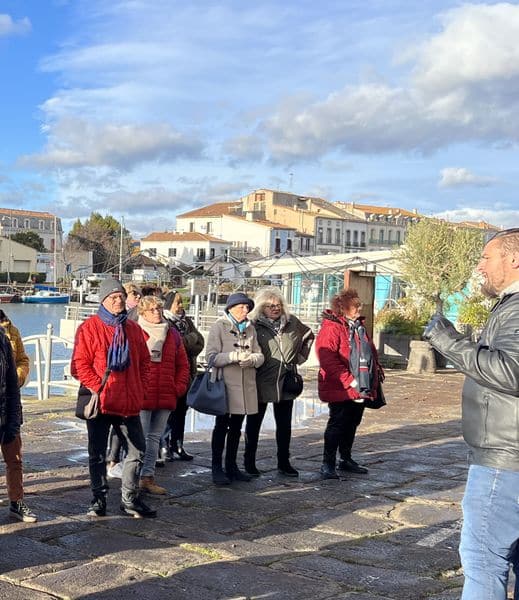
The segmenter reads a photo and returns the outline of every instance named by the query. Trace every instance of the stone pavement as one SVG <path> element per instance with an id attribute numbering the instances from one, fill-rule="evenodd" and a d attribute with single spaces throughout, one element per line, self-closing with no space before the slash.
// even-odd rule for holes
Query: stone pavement
<path id="1" fill-rule="evenodd" d="M 133 519 L 118 513 L 120 480 L 112 480 L 108 517 L 92 520 L 84 514 L 90 499 L 86 463 L 86 426 L 72 416 L 72 399 L 54 398 L 46 403 L 26 399 L 24 434 L 27 503 L 40 514 L 38 524 L 24 524 L 8 518 L 2 469 L 0 487 L 4 506 L 0 506 L 0 598 L 17 600 L 134 598 L 167 599 L 333 599 L 354 600 L 421 599 L 452 600 L 459 598 L 462 581 L 457 552 L 461 512 L 460 506 L 466 475 L 466 449 L 460 437 L 460 395 L 462 376 L 450 370 L 425 376 L 389 371 L 385 386 L 389 406 L 377 411 L 366 411 L 355 445 L 355 459 L 369 467 L 369 476 L 346 475 L 339 481 L 321 481 L 319 476 L 325 415 L 310 419 L 295 431 L 292 447 L 293 463 L 302 473 L 298 480 L 277 475 L 272 431 L 263 432 L 260 442 L 258 466 L 264 475 L 254 481 L 216 489 L 211 483 L 209 431 L 189 435 L 185 447 L 196 455 L 192 463 L 174 462 L 157 471 L 158 482 L 169 489 L 169 496 L 148 498 L 158 509 L 157 520 Z M 315 378 L 310 378 L 305 395 L 315 394 Z"/>

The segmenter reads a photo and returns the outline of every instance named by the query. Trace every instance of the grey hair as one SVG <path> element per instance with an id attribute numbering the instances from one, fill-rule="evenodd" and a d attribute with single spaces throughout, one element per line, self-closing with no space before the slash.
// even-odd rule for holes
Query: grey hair
<path id="1" fill-rule="evenodd" d="M 254 297 L 255 306 L 252 312 L 247 316 L 250 320 L 254 321 L 263 315 L 264 307 L 274 299 L 282 305 L 282 313 L 288 318 L 290 314 L 285 298 L 277 287 L 273 286 L 269 286 L 260 289 Z"/>

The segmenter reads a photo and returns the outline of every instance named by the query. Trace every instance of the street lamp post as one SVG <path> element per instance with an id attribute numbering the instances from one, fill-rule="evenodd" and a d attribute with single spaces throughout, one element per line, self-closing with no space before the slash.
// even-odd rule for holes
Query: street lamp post
<path id="1" fill-rule="evenodd" d="M 6 274 L 7 284 L 11 283 L 10 277 L 11 255 L 11 217 L 3 216 L 0 220 L 1 227 L 2 237 L 4 237 L 4 233 L 5 223 L 9 222 L 8 236 L 7 237 L 8 241 L 7 264 Z"/>

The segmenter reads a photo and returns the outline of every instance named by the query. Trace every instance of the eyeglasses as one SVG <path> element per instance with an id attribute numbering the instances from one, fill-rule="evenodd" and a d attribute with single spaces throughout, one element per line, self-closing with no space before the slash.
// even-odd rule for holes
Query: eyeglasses
<path id="1" fill-rule="evenodd" d="M 106 300 L 113 302 L 119 301 L 124 301 L 124 296 L 121 294 L 112 294 L 108 296 L 107 295 Z"/>
<path id="2" fill-rule="evenodd" d="M 280 309 L 282 308 L 282 305 L 280 304 L 269 304 L 265 305 L 265 308 L 273 310 Z"/>
<path id="3" fill-rule="evenodd" d="M 153 308 L 150 308 L 145 310 L 145 312 L 156 312 L 160 313 L 162 309 L 163 308 L 157 307 Z"/>

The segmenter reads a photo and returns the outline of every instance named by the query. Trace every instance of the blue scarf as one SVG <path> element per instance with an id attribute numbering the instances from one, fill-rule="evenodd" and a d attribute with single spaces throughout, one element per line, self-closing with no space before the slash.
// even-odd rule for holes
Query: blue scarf
<path id="1" fill-rule="evenodd" d="M 114 371 L 124 371 L 130 364 L 130 358 L 128 341 L 126 335 L 124 324 L 128 316 L 126 310 L 116 315 L 112 314 L 101 304 L 97 314 L 104 324 L 115 327 L 114 335 L 111 343 L 108 349 L 107 358 L 107 369 Z"/>
<path id="2" fill-rule="evenodd" d="M 247 327 L 249 321 L 246 317 L 243 321 L 239 322 L 233 317 L 231 313 L 227 312 L 225 314 L 229 321 L 237 328 L 240 333 L 244 333 Z"/>

